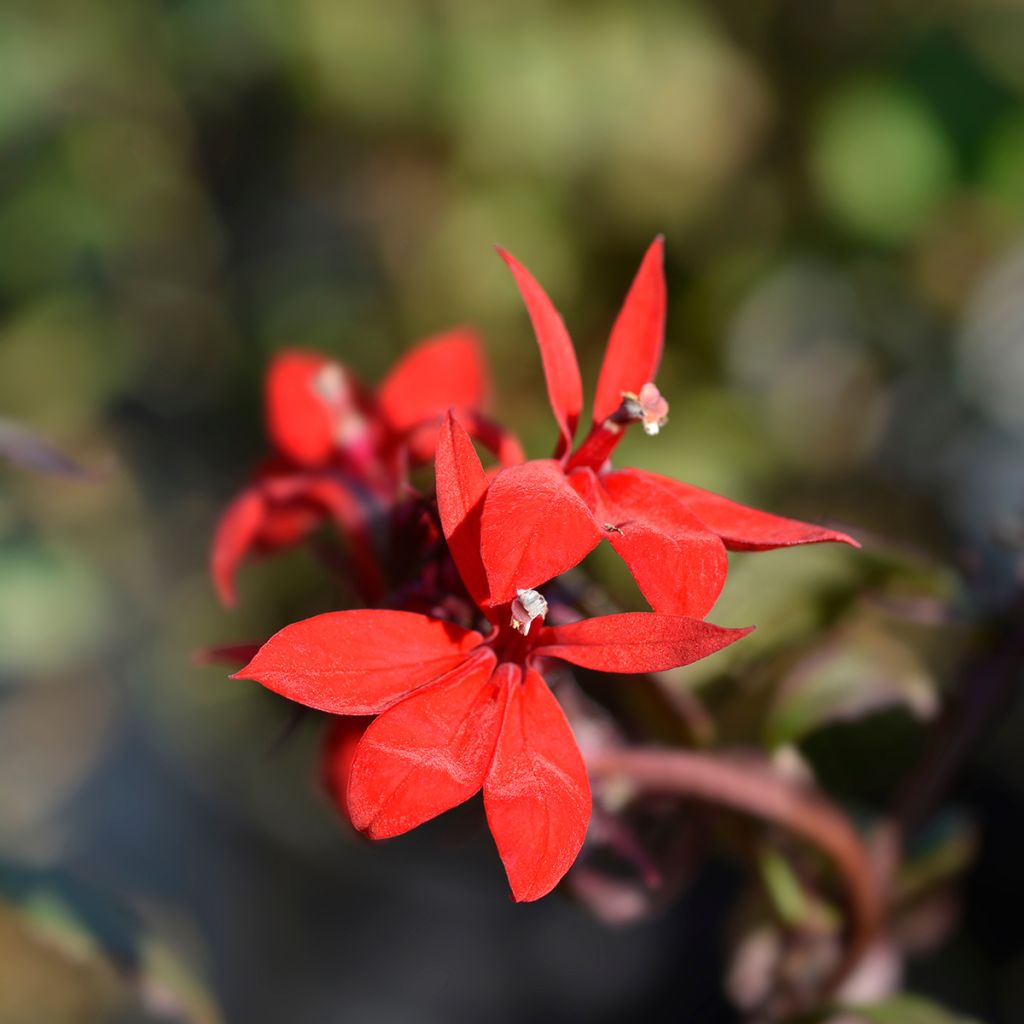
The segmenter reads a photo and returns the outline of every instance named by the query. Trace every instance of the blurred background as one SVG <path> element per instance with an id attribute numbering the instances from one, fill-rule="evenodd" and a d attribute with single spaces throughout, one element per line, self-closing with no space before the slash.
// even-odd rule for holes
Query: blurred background
<path id="1" fill-rule="evenodd" d="M 715 621 L 760 628 L 736 660 L 695 667 L 676 681 L 715 726 L 709 743 L 795 752 L 846 808 L 873 817 L 921 757 L 938 757 L 928 879 L 954 879 L 909 957 L 897 956 L 902 988 L 936 1001 L 920 1022 L 1024 1020 L 1023 717 L 1019 703 L 1024 470 L 1024 11 L 1014 0 L 693 2 L 354 0 L 6 0 L 0 7 L 0 418 L 42 435 L 88 471 L 89 481 L 0 463 L 0 1017 L 3 1024 L 123 1020 L 212 1022 L 737 1021 L 737 868 L 728 856 L 712 856 L 669 907 L 614 928 L 557 894 L 534 906 L 514 907 L 476 807 L 464 808 L 400 840 L 371 847 L 348 834 L 315 783 L 319 723 L 305 720 L 290 732 L 283 702 L 190 659 L 203 645 L 258 640 L 301 615 L 332 607 L 332 593 L 306 551 L 242 569 L 240 609 L 220 610 L 207 575 L 208 542 L 218 514 L 264 451 L 260 378 L 272 352 L 289 344 L 325 350 L 373 383 L 414 339 L 462 322 L 481 329 L 497 382 L 497 411 L 535 456 L 547 455 L 554 433 L 531 331 L 495 242 L 533 269 L 565 316 L 591 382 L 611 323 L 646 244 L 664 231 L 670 294 L 667 350 L 659 384 L 673 406 L 671 424 L 656 441 L 631 436 L 623 459 L 776 511 L 844 526 L 865 542 L 865 551 L 807 550 L 737 558 Z M 946 693 L 969 729 L 943 743 Z M 993 643 L 1002 674 L 978 670 L 978 639 Z M 593 569 L 630 606 L 612 559 Z"/>

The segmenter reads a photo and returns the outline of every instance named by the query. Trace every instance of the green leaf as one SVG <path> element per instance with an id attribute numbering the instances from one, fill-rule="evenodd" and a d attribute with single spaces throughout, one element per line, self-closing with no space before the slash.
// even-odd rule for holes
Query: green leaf
<path id="1" fill-rule="evenodd" d="M 934 681 L 915 651 L 876 624 L 863 622 L 842 629 L 828 641 L 803 658 L 784 678 L 768 711 L 764 726 L 765 743 L 773 747 L 796 742 L 813 732 L 835 722 L 857 720 L 885 709 L 902 706 L 919 719 L 931 718 L 938 706 Z"/>
<path id="2" fill-rule="evenodd" d="M 849 1005 L 836 1007 L 825 1014 L 803 1024 L 851 1024 L 855 1021 L 859 1024 L 981 1024 L 974 1019 L 961 1016 L 927 999 L 918 996 L 902 994 L 871 1005 Z"/>

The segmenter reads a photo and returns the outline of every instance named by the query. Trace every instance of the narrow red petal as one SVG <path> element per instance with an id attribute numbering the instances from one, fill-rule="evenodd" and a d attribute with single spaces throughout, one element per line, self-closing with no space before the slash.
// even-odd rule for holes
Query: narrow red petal
<path id="1" fill-rule="evenodd" d="M 480 634 L 417 613 L 380 610 L 352 610 L 319 615 L 285 627 L 268 640 L 249 664 L 232 678 L 252 679 L 291 700 L 329 713 L 354 715 L 378 713 L 409 694 L 461 664 L 481 640 Z"/>
<path id="2" fill-rule="evenodd" d="M 497 605 L 513 600 L 518 590 L 536 587 L 578 564 L 599 543 L 601 532 L 585 502 L 576 492 L 555 460 L 535 460 L 501 470 L 493 480 L 484 497 L 481 524 L 481 551 L 489 585 L 491 603 Z"/>
<path id="3" fill-rule="evenodd" d="M 511 270 L 528 311 L 540 349 L 550 403 L 560 431 L 560 440 L 555 456 L 560 456 L 571 448 L 582 406 L 582 385 L 575 353 L 570 337 L 561 318 L 550 299 L 526 268 L 500 246 L 497 251 Z"/>
<path id="4" fill-rule="evenodd" d="M 569 869 L 582 846 L 591 814 L 591 794 L 583 760 L 565 715 L 539 673 L 527 668 L 523 682 L 510 685 L 504 719 L 491 767 L 483 786 L 487 820 L 505 868 L 514 898 L 518 901 L 533 901 L 549 893 Z"/>
<path id="5" fill-rule="evenodd" d="M 662 671 L 692 663 L 718 651 L 751 632 L 751 628 L 729 629 L 689 617 L 648 613 L 625 613 L 587 619 L 567 625 L 543 628 L 534 652 L 536 656 L 555 657 L 585 668 L 616 673 L 641 673 Z"/>
<path id="6" fill-rule="evenodd" d="M 654 611 L 703 618 L 711 609 L 720 594 L 726 579 L 728 560 L 724 544 L 672 491 L 660 486 L 661 477 L 631 470 L 605 474 L 601 479 L 604 491 L 605 537 L 627 564 L 638 586 Z"/>
<path id="7" fill-rule="evenodd" d="M 723 539 L 727 548 L 740 551 L 758 551 L 812 543 L 837 542 L 860 548 L 859 542 L 844 533 L 768 513 L 737 503 L 718 495 L 687 484 L 661 477 L 664 485 L 672 489 L 694 514 Z"/>
<path id="8" fill-rule="evenodd" d="M 659 235 L 647 250 L 613 327 L 605 352 L 595 396 L 594 423 L 599 425 L 620 407 L 623 392 L 639 393 L 643 384 L 654 380 L 660 363 L 664 342 L 666 311 L 666 290 L 663 267 L 664 239 Z"/>
<path id="9" fill-rule="evenodd" d="M 356 751 L 351 770 L 348 792 L 348 807 L 353 826 L 378 840 L 405 832 L 472 797 L 480 789 L 492 757 L 500 726 L 504 692 L 500 677 L 492 676 L 496 658 L 487 649 L 441 680 L 396 705 L 371 723 Z"/>
<path id="10" fill-rule="evenodd" d="M 236 603 L 234 576 L 239 565 L 255 544 L 266 514 L 266 504 L 263 496 L 258 488 L 248 488 L 237 496 L 223 512 L 215 531 L 211 552 L 211 574 L 219 596 L 224 606 L 231 607 Z"/>
<path id="11" fill-rule="evenodd" d="M 480 551 L 482 500 L 487 487 L 487 477 L 467 432 L 450 412 L 442 425 L 438 439 L 435 472 L 438 509 L 443 531 L 458 571 L 471 597 L 481 606 L 488 602 L 488 586 Z"/>
<path id="12" fill-rule="evenodd" d="M 275 447 L 293 461 L 306 465 L 314 465 L 328 460 L 334 445 L 336 417 L 331 405 L 319 389 L 318 382 L 332 362 L 320 354 L 290 350 L 277 355 L 268 370 L 265 395 L 268 432 Z M 336 378 L 343 380 L 344 370 L 338 365 Z"/>
<path id="13" fill-rule="evenodd" d="M 480 409 L 486 404 L 490 391 L 489 377 L 478 336 L 470 328 L 458 328 L 429 338 L 415 346 L 396 365 L 381 385 L 378 395 L 379 407 L 396 433 L 402 433 L 426 421 L 437 421 L 451 407 L 471 409 Z"/>

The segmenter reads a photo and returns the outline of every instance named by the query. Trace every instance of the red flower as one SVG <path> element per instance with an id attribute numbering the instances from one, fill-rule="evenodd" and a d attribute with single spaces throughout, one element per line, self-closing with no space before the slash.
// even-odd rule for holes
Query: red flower
<path id="1" fill-rule="evenodd" d="M 751 551 L 826 541 L 858 544 L 842 533 L 757 511 L 696 487 L 637 469 L 612 470 L 608 460 L 629 422 L 641 422 L 647 433 L 655 434 L 666 421 L 668 406 L 652 382 L 659 366 L 664 340 L 666 293 L 663 271 L 663 243 L 660 237 L 648 249 L 611 332 L 598 381 L 591 431 L 574 453 L 572 446 L 582 405 L 582 385 L 573 346 L 563 322 L 546 294 L 524 267 L 505 251 L 498 249 L 511 270 L 527 307 L 541 352 L 550 403 L 560 432 L 553 459 L 535 460 L 503 469 L 492 481 L 482 507 L 481 544 L 490 602 L 500 604 L 514 598 L 517 589 L 535 587 L 579 563 L 605 537 L 627 564 L 642 593 L 655 611 L 704 617 L 724 586 L 727 566 L 726 549 Z"/>
<path id="2" fill-rule="evenodd" d="M 358 610 L 324 614 L 286 627 L 270 639 L 237 677 L 251 679 L 300 704 L 340 715 L 377 715 L 357 745 L 349 772 L 347 802 L 352 822 L 373 839 L 399 835 L 470 798 L 482 788 L 487 819 L 516 900 L 534 900 L 548 893 L 571 865 L 583 841 L 592 805 L 583 761 L 564 714 L 542 678 L 546 663 L 555 659 L 594 670 L 622 673 L 648 673 L 690 663 L 730 644 L 748 631 L 721 628 L 687 616 L 642 613 L 611 615 L 560 626 L 543 626 L 546 603 L 541 595 L 525 588 L 499 607 L 490 601 L 480 550 L 480 525 L 487 479 L 467 432 L 449 415 L 440 433 L 436 461 L 438 511 L 452 556 L 468 590 L 492 624 L 487 635 L 438 619 L 408 611 Z M 533 543 L 542 547 L 549 538 L 537 534 Z"/>
<path id="3" fill-rule="evenodd" d="M 267 553 L 295 544 L 323 523 L 330 522 L 347 538 L 354 574 L 366 601 L 377 601 L 382 590 L 381 572 L 374 554 L 372 525 L 384 517 L 399 495 L 407 466 L 431 460 L 442 416 L 452 407 L 473 435 L 507 464 L 523 460 L 518 442 L 481 413 L 490 392 L 487 372 L 476 336 L 463 328 L 427 339 L 407 354 L 385 379 L 375 395 L 367 391 L 344 366 L 322 355 L 294 350 L 282 352 L 272 363 L 266 381 L 267 427 L 275 453 L 257 471 L 251 483 L 233 500 L 221 517 L 212 546 L 212 574 L 223 603 L 234 604 L 234 577 L 240 563 L 250 552 Z"/>

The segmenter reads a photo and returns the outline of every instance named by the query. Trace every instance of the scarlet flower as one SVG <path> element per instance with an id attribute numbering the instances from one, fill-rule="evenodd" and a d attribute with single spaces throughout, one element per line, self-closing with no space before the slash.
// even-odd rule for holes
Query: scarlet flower
<path id="1" fill-rule="evenodd" d="M 500 470 L 491 484 L 483 504 L 481 541 L 490 601 L 499 605 L 512 599 L 517 589 L 537 586 L 579 563 L 604 537 L 627 564 L 641 592 L 655 611 L 704 617 L 725 585 L 727 550 L 756 551 L 801 544 L 834 541 L 860 546 L 845 534 L 755 510 L 699 488 L 660 475 L 636 469 L 612 470 L 609 459 L 629 422 L 642 422 L 646 433 L 656 434 L 667 419 L 668 405 L 653 384 L 664 344 L 666 290 L 663 269 L 663 240 L 659 236 L 648 249 L 610 334 L 597 385 L 591 431 L 576 451 L 571 451 L 582 406 L 582 384 L 573 345 L 563 322 L 548 296 L 526 269 L 504 250 L 498 250 L 511 270 L 526 305 L 541 352 L 549 399 L 560 433 L 553 459 L 534 460 Z"/>
<path id="2" fill-rule="evenodd" d="M 480 526 L 488 480 L 466 430 L 449 414 L 437 443 L 436 472 L 438 509 L 443 531 L 465 587 L 492 625 L 486 634 L 416 612 L 371 609 L 326 613 L 286 627 L 268 641 L 236 678 L 253 679 L 290 700 L 337 715 L 377 715 L 357 745 L 348 773 L 347 804 L 352 824 L 375 840 L 398 835 L 469 799 L 482 788 L 488 823 L 517 902 L 535 900 L 550 891 L 573 863 L 584 838 L 591 811 L 590 789 L 582 759 L 569 724 L 542 676 L 550 661 L 558 660 L 593 670 L 621 673 L 650 673 L 693 662 L 737 640 L 749 630 L 723 628 L 687 616 L 646 613 L 617 614 L 555 626 L 542 625 L 546 604 L 540 593 L 525 588 L 499 607 L 488 600 L 486 573 L 480 552 Z"/>
<path id="3" fill-rule="evenodd" d="M 467 329 L 458 329 L 430 338 L 416 346 L 394 367 L 375 394 L 365 389 L 345 366 L 320 354 L 294 350 L 283 351 L 273 361 L 267 375 L 265 400 L 268 432 L 274 451 L 223 513 L 215 533 L 211 560 L 212 574 L 222 601 L 229 606 L 235 602 L 234 578 L 239 564 L 251 553 L 267 553 L 296 544 L 322 524 L 330 521 L 348 539 L 352 567 L 365 600 L 375 601 L 384 586 L 374 553 L 372 524 L 384 517 L 399 495 L 407 467 L 431 460 L 442 416 L 452 407 L 473 435 L 507 464 L 523 459 L 517 441 L 482 414 L 490 391 L 488 372 L 475 334 Z"/>

